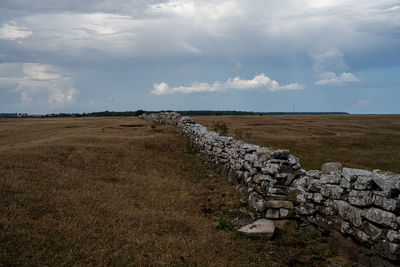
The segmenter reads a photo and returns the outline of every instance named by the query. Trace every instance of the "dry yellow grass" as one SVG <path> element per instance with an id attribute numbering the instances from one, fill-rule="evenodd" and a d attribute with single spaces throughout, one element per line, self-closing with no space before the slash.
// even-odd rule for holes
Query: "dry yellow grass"
<path id="1" fill-rule="evenodd" d="M 238 196 L 233 187 L 204 167 L 195 154 L 185 153 L 186 143 L 183 137 L 178 135 L 173 127 L 156 125 L 136 118 L 67 118 L 63 119 L 44 119 L 0 120 L 0 265 L 187 265 L 248 266 L 322 265 L 343 259 L 333 257 L 326 243 L 318 238 L 314 239 L 297 232 L 290 234 L 278 234 L 274 241 L 251 240 L 237 235 L 232 231 L 217 230 L 213 224 L 220 217 L 233 217 L 238 203 Z"/>
<path id="2" fill-rule="evenodd" d="M 331 161 L 342 162 L 344 166 L 371 170 L 378 169 L 400 173 L 400 115 L 326 115 L 322 116 L 220 116 L 194 117 L 197 122 L 210 127 L 213 122 L 223 121 L 228 125 L 228 135 L 256 144 L 277 149 L 281 148 L 288 149 L 296 156 L 300 158 L 302 166 L 306 169 L 320 169 L 323 163 Z"/>

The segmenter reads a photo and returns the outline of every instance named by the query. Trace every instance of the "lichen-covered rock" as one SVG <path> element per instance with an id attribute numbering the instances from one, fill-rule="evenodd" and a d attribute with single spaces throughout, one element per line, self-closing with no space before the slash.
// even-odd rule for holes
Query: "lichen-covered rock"
<path id="1" fill-rule="evenodd" d="M 374 194 L 373 197 L 373 204 L 382 208 L 389 211 L 396 211 L 394 210 L 398 207 L 399 201 L 394 199 L 388 198 L 378 195 Z"/>
<path id="2" fill-rule="evenodd" d="M 322 174 L 320 179 L 321 183 L 326 184 L 339 184 L 340 182 L 340 175 L 338 174 Z"/>
<path id="3" fill-rule="evenodd" d="M 396 242 L 400 243 L 400 235 L 399 231 L 389 230 L 387 234 L 387 238 L 392 242 Z"/>
<path id="4" fill-rule="evenodd" d="M 385 211 L 380 209 L 374 208 L 370 208 L 366 211 L 365 218 L 372 222 L 390 227 L 393 229 L 397 229 L 398 227 L 397 217 L 393 213 Z"/>
<path id="5" fill-rule="evenodd" d="M 362 225 L 362 216 L 361 218 L 362 210 L 360 209 L 355 207 L 344 201 L 338 200 L 334 200 L 333 202 L 333 206 L 338 212 L 341 217 L 345 220 L 347 220 L 355 226 L 358 227 Z"/>
<path id="6" fill-rule="evenodd" d="M 391 197 L 395 195 L 398 195 L 400 190 L 400 175 L 388 172 L 383 173 L 379 170 L 374 170 L 372 177 L 373 181 L 377 184 L 380 189 L 380 190 L 384 192 L 385 196 Z"/>
<path id="7" fill-rule="evenodd" d="M 373 190 L 375 184 L 371 176 L 358 176 L 358 177 L 354 184 L 353 183 L 353 188 L 357 190 Z"/>
<path id="8" fill-rule="evenodd" d="M 269 219 L 277 219 L 281 216 L 280 215 L 279 209 L 273 209 L 271 208 L 267 210 L 265 217 Z"/>
<path id="9" fill-rule="evenodd" d="M 377 227 L 370 223 L 366 222 L 364 222 L 362 228 L 367 235 L 373 240 L 375 240 L 379 238 L 383 231 L 382 229 Z"/>
<path id="10" fill-rule="evenodd" d="M 358 206 L 367 206 L 372 204 L 373 200 L 373 196 L 372 192 L 368 191 L 363 191 L 351 190 L 348 197 L 350 203 L 353 205 Z"/>
<path id="11" fill-rule="evenodd" d="M 343 193 L 343 189 L 340 186 L 336 185 L 325 184 L 321 185 L 321 191 L 320 191 L 323 196 L 335 199 L 339 199 L 342 193 Z"/>

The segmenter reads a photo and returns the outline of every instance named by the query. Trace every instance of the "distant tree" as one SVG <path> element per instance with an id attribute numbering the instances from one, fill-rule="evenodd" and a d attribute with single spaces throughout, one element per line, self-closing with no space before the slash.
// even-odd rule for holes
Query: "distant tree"
<path id="1" fill-rule="evenodd" d="M 222 116 L 223 114 L 223 112 L 222 111 L 219 111 L 215 112 L 215 115 L 218 116 Z"/>
<path id="2" fill-rule="evenodd" d="M 140 109 L 140 110 L 135 111 L 134 116 L 139 116 L 143 114 L 144 112 L 145 114 L 145 111 Z"/>

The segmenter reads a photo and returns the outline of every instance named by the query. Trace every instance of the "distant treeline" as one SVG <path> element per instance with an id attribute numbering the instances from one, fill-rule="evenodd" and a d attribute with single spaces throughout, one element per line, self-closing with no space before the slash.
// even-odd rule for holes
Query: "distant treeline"
<path id="1" fill-rule="evenodd" d="M 109 117 L 134 116 L 138 116 L 144 113 L 151 114 L 149 113 L 168 112 L 172 112 L 172 110 L 152 111 L 136 110 L 138 111 L 124 111 L 120 112 L 114 111 L 106 111 L 86 113 L 76 113 L 38 114 L 16 113 L 0 113 L 0 118 L 43 118 L 66 117 L 102 117 L 104 116 Z M 239 111 L 223 111 L 201 110 L 191 110 L 187 111 L 175 111 L 184 116 L 207 116 L 238 115 L 329 115 L 350 114 L 346 112 L 261 112 Z"/>
<path id="2" fill-rule="evenodd" d="M 240 111 L 218 111 L 204 110 L 200 110 L 198 111 L 175 111 L 178 113 L 184 116 L 197 116 L 228 115 L 327 115 L 346 114 L 350 114 L 346 112 L 262 112 Z"/>

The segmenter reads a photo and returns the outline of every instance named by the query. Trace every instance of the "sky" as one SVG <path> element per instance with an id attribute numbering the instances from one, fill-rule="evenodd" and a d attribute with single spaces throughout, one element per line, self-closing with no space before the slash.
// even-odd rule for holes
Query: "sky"
<path id="1" fill-rule="evenodd" d="M 119 111 L 143 109 L 148 110 L 236 110 L 262 112 L 290 111 L 305 112 L 319 112 L 340 111 L 354 113 L 400 113 L 400 1 L 382 0 L 200 0 L 63 0 L 0 0 L 0 112 L 23 112 L 34 114 L 68 112 Z"/>

